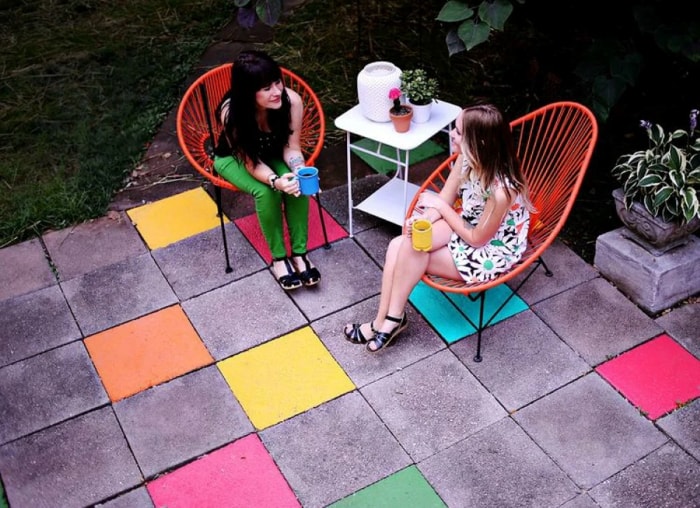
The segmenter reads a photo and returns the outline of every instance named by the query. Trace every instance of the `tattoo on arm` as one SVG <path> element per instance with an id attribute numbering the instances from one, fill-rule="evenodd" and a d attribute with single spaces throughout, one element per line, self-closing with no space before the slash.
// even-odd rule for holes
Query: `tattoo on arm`
<path id="1" fill-rule="evenodd" d="M 304 164 L 303 158 L 299 156 L 291 156 L 288 162 L 289 166 L 292 170 L 295 170 L 303 166 Z"/>

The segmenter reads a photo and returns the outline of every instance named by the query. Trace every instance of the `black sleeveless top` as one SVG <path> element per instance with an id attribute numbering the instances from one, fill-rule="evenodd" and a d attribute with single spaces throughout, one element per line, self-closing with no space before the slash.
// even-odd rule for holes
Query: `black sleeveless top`
<path id="1" fill-rule="evenodd" d="M 268 161 L 274 159 L 281 159 L 283 154 L 283 149 L 287 139 L 281 139 L 279 134 L 271 132 L 258 131 L 257 154 L 261 161 Z M 225 126 L 221 132 L 214 148 L 214 153 L 216 156 L 223 157 L 235 155 L 234 150 L 226 133 Z M 216 119 L 221 124 L 221 111 L 226 102 L 230 100 L 228 92 L 217 107 L 216 112 Z"/>

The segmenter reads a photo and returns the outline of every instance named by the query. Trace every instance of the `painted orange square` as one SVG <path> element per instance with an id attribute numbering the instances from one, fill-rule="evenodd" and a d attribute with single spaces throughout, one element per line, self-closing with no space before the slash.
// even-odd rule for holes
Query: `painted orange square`
<path id="1" fill-rule="evenodd" d="M 213 363 L 213 359 L 179 305 L 176 305 L 86 338 L 84 342 L 100 377 L 111 400 L 117 401 L 201 367 Z"/>

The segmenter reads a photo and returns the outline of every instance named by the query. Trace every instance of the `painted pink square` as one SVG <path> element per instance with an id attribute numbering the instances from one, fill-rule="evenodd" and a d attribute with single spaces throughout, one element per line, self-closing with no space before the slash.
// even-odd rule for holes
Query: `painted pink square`
<path id="1" fill-rule="evenodd" d="M 251 434 L 157 479 L 147 484 L 147 488 L 156 508 L 247 507 L 301 507 L 300 503 L 256 434 Z"/>
<path id="2" fill-rule="evenodd" d="M 682 404 L 700 396 L 700 361 L 665 333 L 599 366 L 596 371 L 609 382 L 629 400 L 652 420 L 672 411 Z"/>
<path id="3" fill-rule="evenodd" d="M 265 261 L 269 263 L 272 261 L 271 253 L 262 233 L 256 214 L 252 214 L 234 221 L 236 225 Z M 310 198 L 309 219 L 309 224 L 307 248 L 310 251 L 322 246 L 325 242 L 318 207 L 315 198 Z M 333 217 L 321 207 L 322 213 L 324 218 L 324 222 L 329 243 L 347 237 L 348 233 L 342 226 L 335 221 Z M 287 228 L 285 223 L 285 242 L 289 250 L 289 238 Z"/>

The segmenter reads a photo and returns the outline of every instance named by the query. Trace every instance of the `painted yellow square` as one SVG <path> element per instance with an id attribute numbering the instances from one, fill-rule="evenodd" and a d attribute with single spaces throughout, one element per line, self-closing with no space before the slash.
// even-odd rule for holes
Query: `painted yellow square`
<path id="1" fill-rule="evenodd" d="M 331 355 L 310 327 L 306 327 L 217 363 L 219 369 L 255 427 L 260 430 L 275 424 L 355 389 L 354 384 Z"/>
<path id="2" fill-rule="evenodd" d="M 128 210 L 127 213 L 148 246 L 151 250 L 161 248 L 186 238 L 219 226 L 220 220 L 217 215 L 216 204 L 203 188 L 199 187 L 161 200 Z"/>

